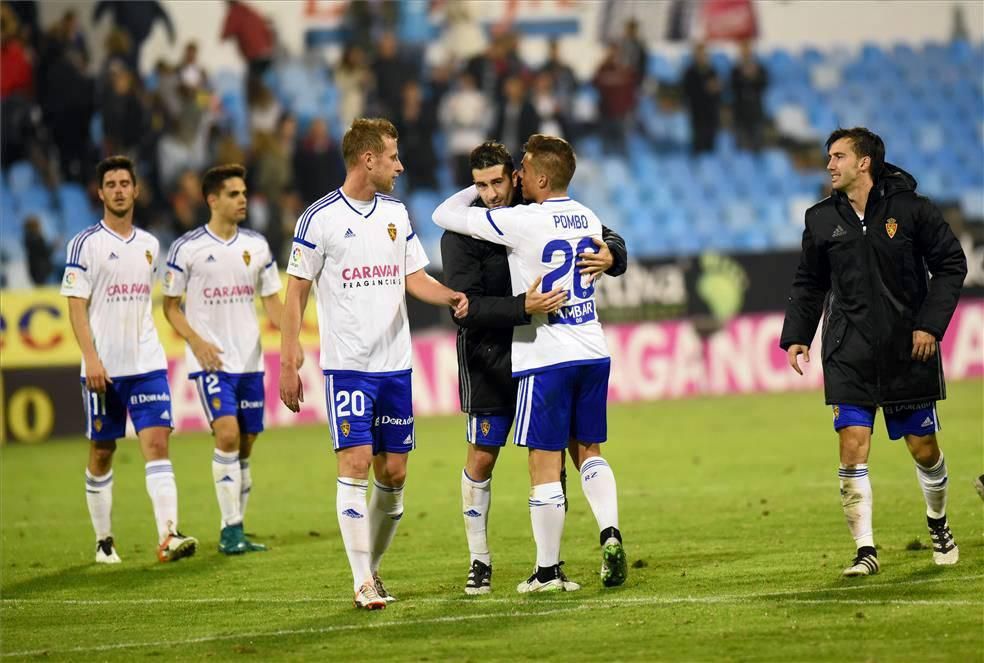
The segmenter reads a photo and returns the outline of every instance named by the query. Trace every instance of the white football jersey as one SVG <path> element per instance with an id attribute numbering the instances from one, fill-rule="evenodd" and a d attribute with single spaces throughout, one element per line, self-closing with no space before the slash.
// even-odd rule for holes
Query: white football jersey
<path id="1" fill-rule="evenodd" d="M 255 307 L 255 296 L 265 297 L 277 293 L 281 286 L 277 266 L 264 236 L 250 229 L 240 229 L 232 239 L 224 242 L 203 226 L 185 234 L 174 242 L 168 254 L 163 281 L 164 295 L 178 297 L 185 294 L 185 314 L 192 328 L 205 340 L 221 349 L 222 373 L 239 374 L 263 372 L 260 329 Z M 190 378 L 200 374 L 203 370 L 188 346 L 186 356 Z"/>
<path id="2" fill-rule="evenodd" d="M 548 199 L 542 203 L 490 209 L 469 206 L 478 193 L 474 187 L 468 187 L 442 204 L 434 213 L 434 221 L 443 228 L 506 246 L 514 295 L 524 294 L 536 278 L 542 276 L 541 292 L 546 292 L 559 287 L 567 290 L 569 299 L 557 313 L 533 316 L 531 325 L 517 326 L 513 331 L 512 368 L 514 376 L 522 376 L 543 368 L 593 361 L 609 357 L 606 340 L 597 313 L 593 285 L 576 265 L 578 253 L 598 250 L 591 238 L 602 239 L 601 221 L 589 208 L 569 198 Z"/>
<path id="3" fill-rule="evenodd" d="M 65 271 L 61 288 L 61 295 L 89 300 L 89 323 L 96 350 L 110 378 L 140 375 L 168 368 L 166 357 L 153 321 L 151 295 L 159 243 L 155 237 L 136 227 L 129 237 L 120 237 L 101 222 L 78 233 L 68 244 Z M 85 363 L 83 358 L 80 374 L 85 375 Z"/>
<path id="4" fill-rule="evenodd" d="M 411 226 L 407 210 L 399 200 L 378 193 L 369 204 L 348 200 L 339 189 L 316 202 L 303 213 L 296 225 L 287 273 L 314 282 L 321 344 L 320 366 L 325 370 L 349 370 L 372 373 L 402 371 L 411 369 L 411 343 L 405 297 L 405 277 L 425 267 L 429 261 Z"/>

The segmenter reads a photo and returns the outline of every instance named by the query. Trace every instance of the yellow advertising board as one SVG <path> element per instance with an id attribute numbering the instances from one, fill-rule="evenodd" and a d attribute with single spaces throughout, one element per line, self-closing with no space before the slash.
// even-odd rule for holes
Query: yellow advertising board
<path id="1" fill-rule="evenodd" d="M 56 286 L 28 290 L 0 291 L 0 363 L 5 368 L 22 368 L 78 364 L 80 360 L 80 353 L 70 325 L 66 298 L 60 295 Z M 153 293 L 155 323 L 168 358 L 178 358 L 184 353 L 184 343 L 167 322 L 162 312 L 160 284 L 156 282 Z M 302 345 L 306 347 L 318 346 L 318 339 L 315 307 L 313 300 L 308 306 L 301 334 Z M 280 342 L 279 333 L 266 318 L 258 299 L 257 307 L 261 322 L 262 342 L 264 350 L 278 350 Z M 282 274 L 281 279 L 286 286 L 286 275 Z"/>

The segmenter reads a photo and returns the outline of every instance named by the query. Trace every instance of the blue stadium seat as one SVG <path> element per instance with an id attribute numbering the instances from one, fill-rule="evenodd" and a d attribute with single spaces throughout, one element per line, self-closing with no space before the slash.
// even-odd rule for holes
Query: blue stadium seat
<path id="1" fill-rule="evenodd" d="M 34 167 L 30 162 L 24 161 L 19 161 L 12 164 L 6 173 L 7 177 L 8 190 L 15 195 L 32 186 L 39 184 L 39 179 Z"/>

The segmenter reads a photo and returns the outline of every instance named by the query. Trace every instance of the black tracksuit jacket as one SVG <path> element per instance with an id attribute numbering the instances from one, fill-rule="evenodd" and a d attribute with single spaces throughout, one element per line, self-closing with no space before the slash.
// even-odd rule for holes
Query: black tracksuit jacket
<path id="1" fill-rule="evenodd" d="M 446 230 L 442 237 L 441 246 L 445 284 L 453 290 L 463 292 L 469 297 L 469 313 L 462 319 L 453 319 L 458 326 L 457 341 L 460 404 L 463 412 L 475 414 L 510 414 L 515 408 L 517 384 L 511 373 L 511 348 L 513 327 L 530 323 L 530 317 L 525 312 L 525 293 L 513 296 L 506 247 Z M 603 227 L 603 238 L 613 255 L 613 265 L 606 273 L 613 276 L 621 275 L 627 269 L 627 254 L 624 239 L 615 232 Z"/>
<path id="2" fill-rule="evenodd" d="M 922 330 L 941 341 L 955 309 L 968 266 L 960 244 L 938 210 L 928 199 L 917 194 L 915 178 L 899 168 L 885 163 L 885 172 L 870 192 L 863 220 L 859 220 L 845 194 L 837 192 L 806 211 L 801 257 L 788 302 L 780 344 L 784 350 L 795 344 L 810 345 L 822 313 L 824 317 L 822 357 L 826 403 L 868 406 L 924 403 L 945 398 L 945 387 L 940 352 L 926 362 L 911 359 L 913 330 Z"/>

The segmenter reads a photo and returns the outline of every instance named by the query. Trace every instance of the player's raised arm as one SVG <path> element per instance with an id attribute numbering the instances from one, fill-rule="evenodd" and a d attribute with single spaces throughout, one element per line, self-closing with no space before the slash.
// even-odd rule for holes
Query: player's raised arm
<path id="1" fill-rule="evenodd" d="M 435 224 L 442 228 L 487 241 L 513 247 L 519 239 L 516 233 L 510 231 L 517 213 L 517 208 L 503 207 L 487 209 L 470 206 L 478 194 L 477 188 L 473 185 L 454 194 L 435 209 L 432 217 Z"/>
<path id="2" fill-rule="evenodd" d="M 281 317 L 280 384 L 280 394 L 282 402 L 293 412 L 299 412 L 303 397 L 303 392 L 298 370 L 303 363 L 303 353 L 299 337 L 304 313 L 313 281 L 289 275 L 286 293 Z"/>

